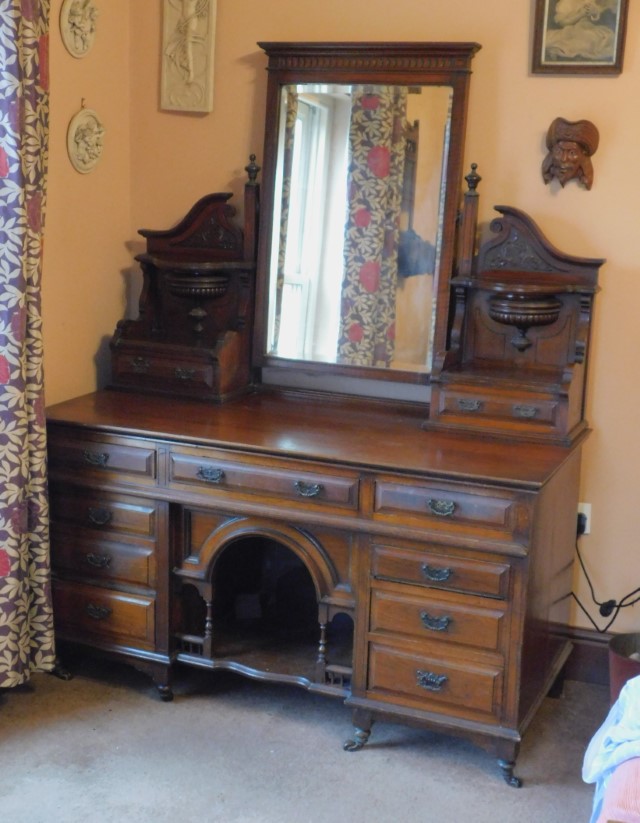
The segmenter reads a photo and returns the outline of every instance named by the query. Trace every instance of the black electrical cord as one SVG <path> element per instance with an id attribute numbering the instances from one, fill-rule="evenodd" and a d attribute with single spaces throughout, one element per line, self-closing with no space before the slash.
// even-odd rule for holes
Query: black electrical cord
<path id="1" fill-rule="evenodd" d="M 600 615 L 606 617 L 613 614 L 610 620 L 603 629 L 599 627 L 593 618 L 574 592 L 571 595 L 594 627 L 599 633 L 603 633 L 607 632 L 617 618 L 622 608 L 633 606 L 640 601 L 640 587 L 630 592 L 618 601 L 612 600 L 601 602 L 595 597 L 595 592 L 580 552 L 577 537 L 575 547 L 579 562 L 586 580 L 588 584 L 593 602 L 599 607 Z M 632 602 L 626 602 L 633 598 Z"/>

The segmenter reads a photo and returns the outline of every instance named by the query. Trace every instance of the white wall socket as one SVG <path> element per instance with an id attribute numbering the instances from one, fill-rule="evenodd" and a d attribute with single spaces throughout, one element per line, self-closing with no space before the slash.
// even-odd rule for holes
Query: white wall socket
<path id="1" fill-rule="evenodd" d="M 586 518 L 586 524 L 584 534 L 590 534 L 591 530 L 591 504 L 579 502 L 578 507 L 578 513 L 584 514 Z"/>

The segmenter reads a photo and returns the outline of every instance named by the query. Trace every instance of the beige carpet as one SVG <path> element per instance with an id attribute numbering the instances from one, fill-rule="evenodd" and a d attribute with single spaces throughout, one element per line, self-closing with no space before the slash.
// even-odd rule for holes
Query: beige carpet
<path id="1" fill-rule="evenodd" d="M 547 699 L 524 740 L 516 771 L 524 781 L 523 789 L 510 789 L 501 779 L 494 758 L 465 741 L 381 721 L 375 725 L 370 742 L 358 753 L 342 752 L 341 744 L 351 732 L 350 713 L 340 702 L 283 686 L 257 683 L 228 674 L 179 670 L 173 703 L 161 703 L 148 679 L 127 666 L 84 658 L 75 662 L 75 679 L 65 682 L 48 675 L 35 675 L 28 686 L 0 693 L 0 823 L 334 823 L 338 822 L 415 823 L 588 823 L 594 789 L 581 782 L 580 772 L 585 746 L 607 712 L 607 688 L 568 681 L 563 699 Z"/>

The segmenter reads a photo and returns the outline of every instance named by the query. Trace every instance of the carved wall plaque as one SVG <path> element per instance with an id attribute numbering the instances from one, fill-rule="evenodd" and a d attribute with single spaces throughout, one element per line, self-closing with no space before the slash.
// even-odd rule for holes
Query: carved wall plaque
<path id="1" fill-rule="evenodd" d="M 93 0 L 64 0 L 60 14 L 60 29 L 63 42 L 67 50 L 73 57 L 82 58 L 89 52 L 93 45 L 96 31 L 96 24 L 98 13 L 97 8 Z"/>
<path id="2" fill-rule="evenodd" d="M 95 111 L 83 107 L 70 121 L 67 134 L 67 149 L 70 160 L 75 169 L 81 173 L 90 173 L 99 161 L 103 151 L 105 130 Z"/>
<path id="3" fill-rule="evenodd" d="M 168 110 L 199 112 L 210 112 L 213 107 L 213 67 L 215 40 L 217 0 L 164 0 L 161 89 L 161 108 Z"/>

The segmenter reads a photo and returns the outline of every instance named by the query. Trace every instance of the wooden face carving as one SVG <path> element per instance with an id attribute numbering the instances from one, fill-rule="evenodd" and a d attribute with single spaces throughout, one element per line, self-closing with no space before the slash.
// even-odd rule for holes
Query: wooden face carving
<path id="1" fill-rule="evenodd" d="M 599 140 L 598 129 L 590 122 L 585 120 L 573 122 L 568 121 L 563 118 L 556 118 L 552 123 L 547 133 L 546 144 L 549 151 L 542 165 L 543 182 L 548 183 L 555 177 L 563 188 L 569 180 L 576 179 L 589 190 L 593 182 L 593 167 L 590 156 L 596 151 Z"/>

